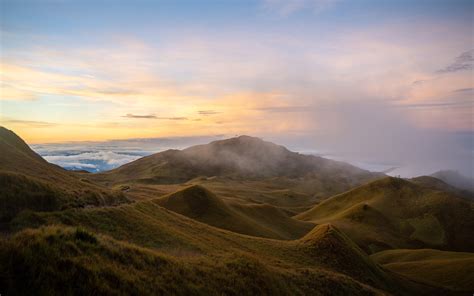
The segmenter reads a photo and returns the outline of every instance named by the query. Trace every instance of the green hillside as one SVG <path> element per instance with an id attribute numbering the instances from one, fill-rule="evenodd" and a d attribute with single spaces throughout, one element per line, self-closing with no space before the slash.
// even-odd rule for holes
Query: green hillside
<path id="1" fill-rule="evenodd" d="M 1 213 L 0 230 L 0 293 L 21 295 L 73 295 L 95 294 L 104 295 L 341 295 L 457 295 L 455 280 L 442 286 L 407 278 L 402 272 L 378 265 L 364 250 L 372 250 L 373 246 L 389 248 L 400 244 L 417 245 L 443 243 L 440 247 L 452 248 L 470 245 L 470 202 L 451 193 L 432 189 L 407 181 L 390 178 L 376 181 L 321 202 L 326 194 L 362 180 L 351 173 L 347 175 L 346 165 L 342 165 L 341 178 L 337 179 L 338 169 L 318 170 L 307 157 L 310 169 L 302 164 L 303 176 L 285 175 L 271 176 L 278 168 L 269 165 L 263 175 L 246 178 L 238 168 L 235 174 L 225 171 L 233 166 L 225 164 L 222 176 L 197 176 L 183 182 L 136 179 L 112 172 L 98 175 L 66 171 L 48 163 L 29 149 L 25 143 L 9 131 L 4 133 L 2 147 L 9 157 L 0 156 Z M 162 174 L 162 167 L 175 170 L 173 165 L 160 162 L 158 170 L 151 157 L 149 165 L 140 161 L 136 177 L 143 173 Z M 314 221 L 306 222 L 295 219 L 291 216 L 309 206 L 314 200 L 321 203 L 297 217 Z M 285 148 L 264 143 L 277 152 L 288 153 Z M 469 276 L 460 274 L 459 286 L 466 285 Z M 262 157 L 257 150 L 244 157 L 252 159 Z M 244 138 L 251 151 L 256 140 Z M 320 181 L 332 177 L 336 178 L 330 183 Z M 290 162 L 299 157 L 289 153 Z M 201 155 L 202 146 L 193 151 Z M 210 166 L 214 171 L 219 163 Z"/>
<path id="2" fill-rule="evenodd" d="M 313 228 L 314 224 L 293 219 L 280 210 L 270 205 L 252 204 L 242 204 L 237 202 L 233 202 L 226 203 L 210 191 L 199 185 L 194 185 L 187 188 L 152 201 L 168 209 L 210 225 L 240 233 L 249 235 L 279 239 L 295 239 L 301 237 Z"/>
<path id="3" fill-rule="evenodd" d="M 417 250 L 388 250 L 374 254 L 370 257 L 385 268 L 392 271 L 414 280 L 431 285 L 447 288 L 458 291 L 470 292 L 474 291 L 474 253 L 452 252 L 427 249 L 419 249 Z"/>
<path id="4" fill-rule="evenodd" d="M 382 249 L 416 247 L 433 247 L 459 251 L 474 251 L 474 238 L 471 233 L 474 228 L 474 203 L 449 192 L 434 190 L 406 180 L 388 177 L 384 179 L 375 181 L 344 193 L 327 199 L 309 210 L 296 216 L 296 218 L 305 221 L 311 221 L 318 224 L 331 222 L 346 233 L 365 250 L 371 253 Z"/>
<path id="5" fill-rule="evenodd" d="M 129 201 L 121 192 L 111 190 L 101 185 L 92 183 L 88 180 L 77 178 L 74 174 L 47 162 L 28 147 L 26 143 L 10 130 L 0 127 L 0 184 L 2 188 L 0 192 L 0 223 L 8 221 L 21 211 L 27 209 L 39 211 L 48 211 L 71 207 L 83 207 L 87 205 L 113 205 Z"/>
<path id="6" fill-rule="evenodd" d="M 9 238 L 0 241 L 0 260 L 5 263 L 0 268 L 4 287 L 8 287 L 7 293 L 20 286 L 26 291 L 37 290 L 46 294 L 79 293 L 86 291 L 95 291 L 102 293 L 146 294 L 156 290 L 158 294 L 172 291 L 177 294 L 220 295 L 252 295 L 257 294 L 272 295 L 319 294 L 348 295 L 375 295 L 386 291 L 394 294 L 427 293 L 433 290 L 428 286 L 418 285 L 391 275 L 378 268 L 356 245 L 331 226 L 318 226 L 311 234 L 300 240 L 292 241 L 271 240 L 241 235 L 211 227 L 162 208 L 150 200 L 116 207 L 83 209 L 72 209 L 59 212 L 21 214 L 15 221 L 17 228 L 47 225 L 34 230 L 26 229 Z M 77 282 L 83 283 L 79 288 L 73 285 Z"/>

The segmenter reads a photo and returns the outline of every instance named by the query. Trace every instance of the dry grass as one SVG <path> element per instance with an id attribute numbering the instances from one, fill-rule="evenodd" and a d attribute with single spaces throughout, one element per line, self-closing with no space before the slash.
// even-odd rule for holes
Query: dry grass
<path id="1" fill-rule="evenodd" d="M 368 252 L 373 252 L 389 248 L 426 247 L 435 247 L 449 250 L 474 251 L 474 238 L 471 233 L 474 228 L 474 202 L 443 191 L 434 190 L 406 180 L 388 177 L 384 179 L 378 180 L 325 200 L 310 210 L 296 216 L 297 219 L 319 223 L 333 223 L 346 233 L 364 249 Z"/>
<path id="2" fill-rule="evenodd" d="M 458 291 L 470 292 L 474 291 L 474 253 L 452 252 L 428 249 L 410 250 L 389 250 L 378 253 L 372 255 L 371 258 L 380 264 L 385 268 L 414 280 L 436 286 L 447 288 Z"/>
<path id="3" fill-rule="evenodd" d="M 156 203 L 170 210 L 213 226 L 244 234 L 262 237 L 281 239 L 295 239 L 302 236 L 313 228 L 314 224 L 300 221 L 290 218 L 282 211 L 270 205 L 252 204 L 244 204 L 237 202 L 225 202 L 208 190 L 201 186 L 197 185 L 193 185 L 184 189 L 157 199 L 152 200 Z"/>

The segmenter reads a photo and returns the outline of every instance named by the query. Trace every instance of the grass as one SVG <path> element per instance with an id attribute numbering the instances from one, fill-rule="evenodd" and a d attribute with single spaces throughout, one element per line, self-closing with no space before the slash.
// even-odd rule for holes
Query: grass
<path id="1" fill-rule="evenodd" d="M 374 254 L 370 257 L 387 269 L 419 282 L 441 287 L 448 288 L 457 291 L 471 292 L 474 291 L 474 253 L 452 252 L 428 249 L 410 250 L 389 250 Z"/>
<path id="2" fill-rule="evenodd" d="M 58 190 L 41 181 L 18 174 L 0 172 L 0 186 L 1 190 L 0 197 L 0 221 L 6 222 L 10 220 L 14 217 L 21 211 L 26 209 L 38 211 L 51 211 L 60 209 L 60 206 L 65 193 Z"/>
<path id="3" fill-rule="evenodd" d="M 83 177 L 103 184 L 124 185 L 137 187 L 155 185 L 163 185 L 185 183 L 201 184 L 220 195 L 232 195 L 245 200 L 269 204 L 295 213 L 305 209 L 324 197 L 345 191 L 354 186 L 381 176 L 358 168 L 348 164 L 313 156 L 303 155 L 290 151 L 283 147 L 259 139 L 246 136 L 234 138 L 188 148 L 184 150 L 169 150 L 142 158 L 113 170 L 99 174 L 93 174 Z M 274 190 L 267 190 L 272 186 Z"/>
<path id="4" fill-rule="evenodd" d="M 176 264 L 183 264 L 186 268 L 184 273 L 190 273 L 197 278 L 189 278 L 174 269 L 175 277 L 182 279 L 181 285 L 192 285 L 196 281 L 203 281 L 201 290 L 213 294 L 278 294 L 277 289 L 283 294 L 311 294 L 315 291 L 338 294 L 373 294 L 379 289 L 396 294 L 408 294 L 412 291 L 431 291 L 429 287 L 421 287 L 393 277 L 376 267 L 372 261 L 353 243 L 333 227 L 319 227 L 300 240 L 286 241 L 258 238 L 239 234 L 212 227 L 166 210 L 151 201 L 144 201 L 116 207 L 83 209 L 73 209 L 50 213 L 32 213 L 21 215 L 15 220 L 22 228 L 40 226 L 35 235 L 49 229 L 59 228 L 63 230 L 65 224 L 70 225 L 65 227 L 75 233 L 78 226 L 96 237 L 100 245 L 103 237 L 164 256 Z M 233 281 L 243 281 L 242 286 L 237 285 L 236 291 L 230 292 L 221 289 L 217 282 L 229 283 L 229 288 L 234 286 Z M 86 246 L 93 246 L 85 234 L 78 237 L 86 237 Z M 263 290 L 255 286 L 250 281 L 257 281 Z M 146 278 L 144 286 L 154 286 Z M 108 263 L 101 263 L 100 259 L 93 259 L 105 267 Z M 82 252 L 86 258 L 91 257 L 87 252 Z M 243 288 L 253 287 L 252 293 Z M 163 276 L 155 273 L 150 278 Z M 278 287 L 272 288 L 273 282 L 278 283 Z M 42 225 L 50 225 L 44 230 Z M 26 233 L 33 231 L 25 229 Z M 74 239 L 79 235 L 74 234 Z"/>
<path id="5" fill-rule="evenodd" d="M 194 185 L 184 189 L 157 199 L 152 201 L 168 209 L 194 219 L 213 226 L 244 234 L 262 237 L 281 239 L 295 239 L 301 237 L 313 228 L 314 224 L 300 221 L 290 218 L 282 211 L 270 205 L 252 204 L 244 204 L 236 202 L 225 202 L 207 189 L 198 185 Z"/>
<path id="6" fill-rule="evenodd" d="M 406 180 L 388 177 L 367 184 L 325 200 L 311 209 L 296 216 L 297 219 L 318 223 L 333 223 L 346 233 L 366 251 L 372 253 L 383 249 L 396 248 L 433 247 L 457 251 L 474 251 L 474 238 L 471 234 L 474 224 L 473 202 L 444 191 L 434 190 Z"/>
<path id="7" fill-rule="evenodd" d="M 397 244 L 400 233 L 409 238 L 414 234 L 417 239 L 433 235 L 425 230 L 435 224 L 411 220 L 428 211 L 444 228 L 446 242 L 468 241 L 470 233 L 469 210 L 466 204 L 432 190 L 420 190 L 413 184 L 389 179 L 376 182 L 321 203 L 319 209 L 310 211 L 308 218 L 333 220 L 334 224 L 323 224 L 313 228 L 313 223 L 297 221 L 289 217 L 330 192 L 336 192 L 373 176 L 350 166 L 317 158 L 303 157 L 278 146 L 247 137 L 218 142 L 183 152 L 169 151 L 148 157 L 108 173 L 98 175 L 67 171 L 46 162 L 10 131 L 0 128 L 0 148 L 5 152 L 0 157 L 0 180 L 4 186 L 0 200 L 8 208 L 2 212 L 6 218 L 0 225 L 8 225 L 8 232 L 0 232 L 0 293 L 26 295 L 82 295 L 87 294 L 128 295 L 374 295 L 382 294 L 411 295 L 451 294 L 452 290 L 412 282 L 394 272 L 381 268 L 350 239 L 372 250 Z M 251 151 L 245 155 L 253 162 L 243 161 L 246 165 L 274 160 L 256 147 L 267 147 L 270 154 L 283 154 L 283 158 L 267 167 L 261 176 L 229 174 L 228 168 L 237 165 L 223 166 L 208 156 L 222 155 L 222 148 L 233 153 Z M 443 211 L 429 208 L 430 204 L 444 206 Z M 419 192 L 424 193 L 413 202 L 409 197 Z M 126 203 L 129 197 L 135 202 Z M 212 164 L 205 166 L 203 160 Z"/>
<path id="8" fill-rule="evenodd" d="M 0 183 L 2 189 L 0 193 L 0 223 L 12 219 L 15 215 L 24 210 L 49 211 L 69 207 L 81 207 L 95 205 L 114 205 L 129 201 L 121 192 L 113 191 L 103 186 L 89 182 L 82 181 L 72 173 L 47 162 L 29 148 L 27 144 L 10 130 L 0 127 Z"/>
<path id="9" fill-rule="evenodd" d="M 304 268 L 285 264 L 271 264 L 266 257 L 248 252 L 229 252 L 192 258 L 181 256 L 171 256 L 160 250 L 141 247 L 114 239 L 106 235 L 98 235 L 91 231 L 73 227 L 49 226 L 33 230 L 26 230 L 18 233 L 9 239 L 0 241 L 0 285 L 6 294 L 28 295 L 33 291 L 38 295 L 81 295 L 85 294 L 132 295 L 154 294 L 161 295 L 300 295 L 317 294 L 350 295 L 376 295 L 380 291 L 347 275 L 330 269 L 308 265 Z"/>

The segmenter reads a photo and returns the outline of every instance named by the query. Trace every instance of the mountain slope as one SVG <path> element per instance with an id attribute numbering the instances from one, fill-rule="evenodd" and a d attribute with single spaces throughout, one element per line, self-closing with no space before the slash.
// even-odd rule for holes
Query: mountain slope
<path id="1" fill-rule="evenodd" d="M 212 142 L 208 144 L 195 146 L 182 150 L 169 150 L 142 158 L 105 173 L 89 175 L 84 177 L 105 184 L 125 184 L 136 188 L 141 186 L 152 185 L 186 183 L 201 184 L 213 190 L 218 189 L 224 195 L 235 195 L 241 188 L 251 186 L 251 190 L 235 197 L 253 202 L 266 203 L 292 211 L 300 211 L 324 198 L 347 190 L 370 180 L 381 177 L 381 174 L 369 172 L 344 163 L 309 155 L 304 155 L 290 151 L 283 147 L 257 138 L 245 136 Z M 288 194 L 299 198 L 286 202 L 282 202 L 283 198 L 272 198 L 280 195 L 281 190 L 286 190 Z M 275 188 L 276 194 L 268 193 L 270 187 Z M 261 194 L 253 194 L 262 191 L 267 193 Z"/>
<path id="2" fill-rule="evenodd" d="M 372 176 L 369 172 L 355 167 L 348 164 L 308 155 L 304 155 L 290 151 L 283 147 L 257 138 L 246 136 L 241 136 L 236 138 L 212 142 L 208 144 L 195 146 L 182 150 L 170 150 L 142 158 L 111 171 L 110 174 L 119 176 L 128 176 L 128 179 L 169 182 L 175 178 L 179 181 L 200 176 L 222 176 L 226 175 L 248 179 L 255 178 L 283 176 L 292 177 L 299 177 L 312 173 L 337 175 L 341 178 L 358 178 Z"/>
<path id="3" fill-rule="evenodd" d="M 29 148 L 27 144 L 13 132 L 0 126 L 0 183 L 2 187 L 0 194 L 0 222 L 9 220 L 22 210 L 26 209 L 39 210 L 55 210 L 65 207 L 76 207 L 88 205 L 105 205 L 116 204 L 127 200 L 121 193 L 113 192 L 102 186 L 94 184 L 87 180 L 81 180 L 69 172 L 55 165 L 49 163 Z"/>
<path id="4" fill-rule="evenodd" d="M 202 186 L 195 185 L 174 193 L 152 200 L 156 203 L 170 210 L 199 221 L 220 228 L 225 229 L 239 233 L 262 237 L 281 239 L 294 239 L 302 236 L 314 227 L 314 224 L 295 220 L 289 217 L 280 210 L 272 206 L 268 205 L 232 203 L 226 203 L 214 194 Z"/>
<path id="5" fill-rule="evenodd" d="M 381 249 L 394 248 L 421 247 L 433 247 L 461 251 L 474 251 L 474 239 L 471 234 L 474 227 L 474 203 L 470 201 L 447 192 L 434 190 L 406 180 L 388 177 L 384 179 L 375 181 L 352 190 L 325 200 L 311 209 L 296 216 L 297 219 L 319 223 L 333 223 L 346 233 L 365 250 L 370 253 Z"/>
<path id="6" fill-rule="evenodd" d="M 400 274 L 408 278 L 427 284 L 451 289 L 456 291 L 469 292 L 474 291 L 474 253 L 453 252 L 425 249 L 417 250 L 390 250 L 384 251 L 371 255 L 372 259 L 387 269 Z"/>
<path id="7" fill-rule="evenodd" d="M 25 213 L 16 219 L 18 227 L 42 226 L 36 230 L 26 230 L 7 240 L 0 240 L 0 263 L 0 274 L 7 275 L 0 278 L 7 281 L 3 286 L 13 289 L 21 286 L 41 291 L 70 289 L 79 278 L 84 288 L 110 293 L 119 289 L 130 294 L 146 294 L 152 290 L 178 294 L 217 295 L 251 295 L 260 294 L 293 295 L 326 294 L 337 295 L 375 295 L 383 293 L 402 295 L 432 293 L 432 288 L 415 284 L 376 268 L 371 260 L 352 243 L 333 227 L 320 227 L 304 239 L 293 241 L 284 241 L 251 237 L 215 228 L 166 210 L 149 200 L 115 207 L 95 208 L 46 213 Z M 344 253 L 351 260 L 345 260 Z M 19 282 L 21 273 L 23 280 Z"/>

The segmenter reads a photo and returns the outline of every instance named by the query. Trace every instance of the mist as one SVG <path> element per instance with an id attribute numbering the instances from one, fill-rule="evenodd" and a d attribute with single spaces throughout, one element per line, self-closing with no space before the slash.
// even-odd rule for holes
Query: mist
<path id="1" fill-rule="evenodd" d="M 410 107 L 391 105 L 387 103 L 361 99 L 353 102 L 326 103 L 315 107 L 311 107 L 309 111 L 301 116 L 308 116 L 314 130 L 310 133 L 303 133 L 291 135 L 268 135 L 270 139 L 285 145 L 294 150 L 306 153 L 311 153 L 348 162 L 367 169 L 382 171 L 392 168 L 388 174 L 409 177 L 430 174 L 443 169 L 455 170 L 469 177 L 473 177 L 473 153 L 474 133 L 469 131 L 463 132 L 455 132 L 423 128 L 416 125 L 418 113 L 410 112 Z"/>

